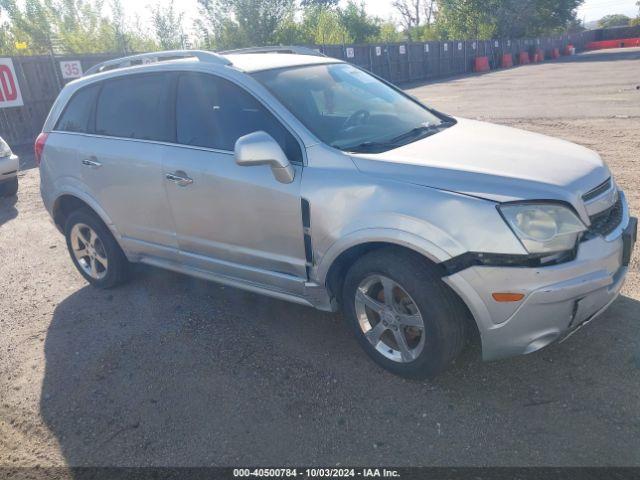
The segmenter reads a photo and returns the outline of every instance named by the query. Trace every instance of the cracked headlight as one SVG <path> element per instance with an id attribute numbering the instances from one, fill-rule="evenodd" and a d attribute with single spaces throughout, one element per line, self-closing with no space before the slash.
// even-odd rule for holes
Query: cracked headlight
<path id="1" fill-rule="evenodd" d="M 586 230 L 586 226 L 571 209 L 559 204 L 532 203 L 510 204 L 499 205 L 498 207 L 503 217 L 528 252 L 533 254 L 562 252 L 573 249 L 581 233 Z"/>
<path id="2" fill-rule="evenodd" d="M 12 152 L 10 148 L 6 142 L 0 137 L 0 158 L 7 157 L 12 155 Z"/>

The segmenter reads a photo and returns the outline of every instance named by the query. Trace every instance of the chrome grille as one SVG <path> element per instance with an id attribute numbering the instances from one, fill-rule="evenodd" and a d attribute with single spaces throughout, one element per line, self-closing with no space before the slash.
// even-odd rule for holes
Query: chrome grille
<path id="1" fill-rule="evenodd" d="M 605 236 L 614 231 L 621 223 L 623 216 L 622 196 L 618 196 L 618 199 L 616 203 L 607 209 L 589 217 L 591 222 L 587 235 L 590 238 L 600 235 Z"/>

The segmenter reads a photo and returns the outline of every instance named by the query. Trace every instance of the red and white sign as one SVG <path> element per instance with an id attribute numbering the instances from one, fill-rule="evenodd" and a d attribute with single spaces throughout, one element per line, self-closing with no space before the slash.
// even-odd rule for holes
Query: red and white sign
<path id="1" fill-rule="evenodd" d="M 73 79 L 82 77 L 83 73 L 82 67 L 80 61 L 61 61 L 60 66 L 63 79 Z"/>
<path id="2" fill-rule="evenodd" d="M 24 105 L 13 63 L 10 58 L 0 58 L 0 108 L 19 107 Z"/>

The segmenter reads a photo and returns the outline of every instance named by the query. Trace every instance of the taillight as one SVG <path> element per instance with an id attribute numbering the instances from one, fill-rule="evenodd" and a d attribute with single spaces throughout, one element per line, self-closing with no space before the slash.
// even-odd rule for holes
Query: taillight
<path id="1" fill-rule="evenodd" d="M 42 156 L 47 138 L 48 138 L 48 133 L 42 132 L 38 136 L 35 142 L 34 149 L 36 167 L 40 165 Z"/>

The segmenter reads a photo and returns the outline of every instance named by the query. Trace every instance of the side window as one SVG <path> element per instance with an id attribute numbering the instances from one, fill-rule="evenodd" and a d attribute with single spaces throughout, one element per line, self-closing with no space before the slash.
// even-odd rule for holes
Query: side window
<path id="1" fill-rule="evenodd" d="M 96 97 L 100 87 L 98 83 L 79 90 L 75 93 L 67 104 L 63 112 L 56 125 L 55 129 L 60 131 L 85 133 L 90 132 L 91 128 L 90 124 L 92 112 L 95 105 Z"/>
<path id="2" fill-rule="evenodd" d="M 245 90 L 226 80 L 207 74 L 182 74 L 178 81 L 176 110 L 177 142 L 183 144 L 233 151 L 236 140 L 242 136 L 260 130 L 268 132 L 280 145 L 291 162 L 302 162 L 302 155 L 299 144 L 288 130 L 257 100 Z"/>
<path id="3" fill-rule="evenodd" d="M 218 85 L 214 78 L 208 75 L 194 74 L 187 74 L 179 76 L 176 102 L 176 110 L 177 142 L 181 144 L 212 148 L 220 148 L 221 116 L 217 114 L 219 109 L 219 94 Z"/>
<path id="4" fill-rule="evenodd" d="M 170 76 L 165 74 L 150 74 L 124 77 L 106 81 L 103 86 L 98 99 L 96 115 L 96 133 L 109 136 L 162 141 L 173 141 L 170 101 Z"/>

